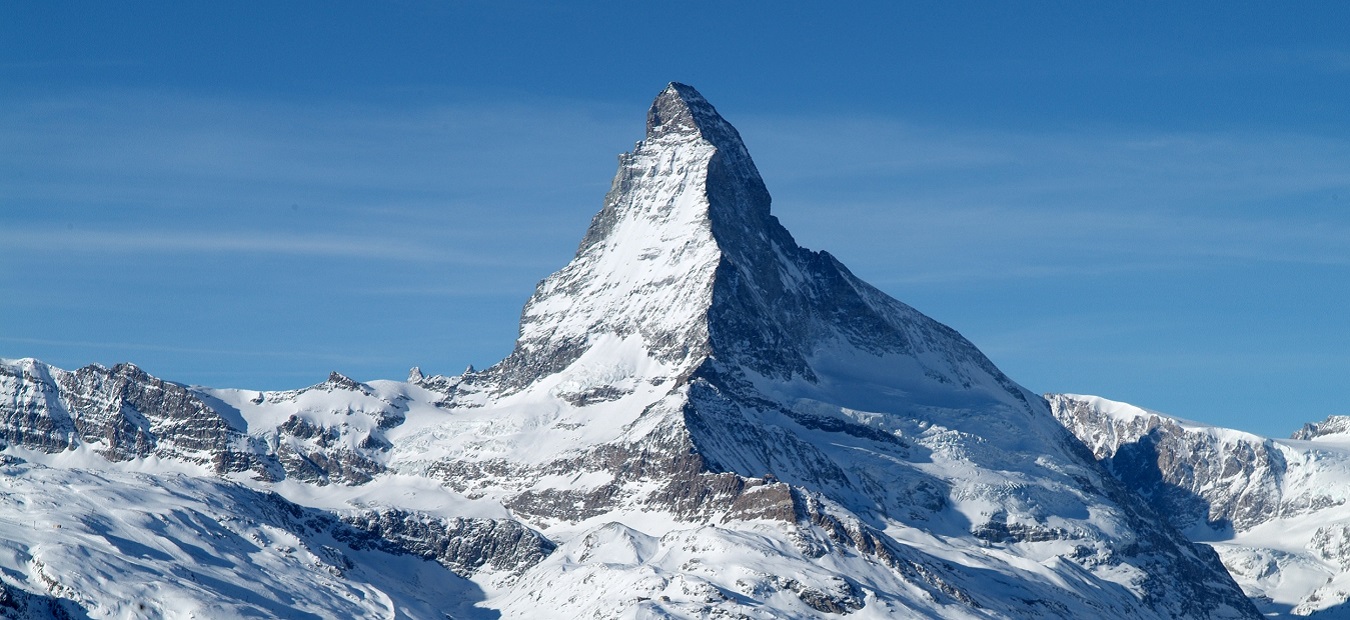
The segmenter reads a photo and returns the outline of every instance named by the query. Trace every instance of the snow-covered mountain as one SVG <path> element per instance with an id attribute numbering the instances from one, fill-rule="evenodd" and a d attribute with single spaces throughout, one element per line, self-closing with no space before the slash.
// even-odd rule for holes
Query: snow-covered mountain
<path id="1" fill-rule="evenodd" d="M 187 387 L 157 379 L 130 365 L 63 371 L 29 359 L 0 364 L 0 433 L 10 459 L 0 515 L 0 581 L 25 610 L 59 609 L 92 617 L 146 617 L 293 616 L 701 618 L 909 617 L 1014 618 L 1032 617 L 1251 618 L 1259 614 L 1207 546 L 1194 545 L 1099 465 L 1053 416 L 1046 401 L 1015 384 L 958 333 L 864 283 L 829 254 L 802 249 L 770 213 L 770 197 L 738 133 L 691 87 L 671 83 L 652 104 L 645 139 L 623 157 L 611 189 L 570 264 L 543 281 L 524 307 L 517 346 L 504 361 L 482 372 L 361 383 L 335 373 L 326 382 L 290 393 Z M 49 507 L 42 518 L 27 519 L 33 505 Z"/>
<path id="2" fill-rule="evenodd" d="M 1270 439 L 1239 431 L 1200 424 L 1098 397 L 1071 395 L 1048 395 L 1054 414 L 1086 444 L 1114 475 L 1195 540 L 1205 542 L 1217 551 L 1231 574 L 1267 615 L 1311 615 L 1321 618 L 1350 618 L 1350 417 L 1336 416 L 1306 426 L 1290 439 Z"/>

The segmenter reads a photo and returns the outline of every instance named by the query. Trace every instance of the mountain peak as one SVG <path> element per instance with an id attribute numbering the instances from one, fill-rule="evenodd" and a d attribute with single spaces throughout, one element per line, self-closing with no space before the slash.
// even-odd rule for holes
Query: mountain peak
<path id="1" fill-rule="evenodd" d="M 569 264 L 542 282 L 522 313 L 520 338 L 511 356 L 485 374 L 484 379 L 502 378 L 498 385 L 511 392 L 568 367 L 602 341 L 615 346 L 627 341 L 662 366 L 659 374 L 681 375 L 712 353 L 707 324 L 716 280 L 727 275 L 727 261 L 747 265 L 778 256 L 771 246 L 797 247 L 769 213 L 771 198 L 737 130 L 692 86 L 672 82 L 657 96 L 647 114 L 647 135 L 632 151 L 619 156 L 619 167 L 609 192 Z"/>
<path id="2" fill-rule="evenodd" d="M 736 173 L 751 184 L 762 187 L 762 183 L 740 135 L 694 87 L 672 81 L 655 99 L 647 114 L 646 141 L 662 144 L 680 144 L 701 139 L 712 145 Z"/>
<path id="3" fill-rule="evenodd" d="M 708 133 L 722 135 L 728 129 L 734 131 L 709 102 L 694 87 L 672 81 L 655 99 L 647 115 L 647 139 L 657 139 L 668 136 L 696 136 L 707 137 Z"/>
<path id="4" fill-rule="evenodd" d="M 802 249 L 770 212 L 771 198 L 739 134 L 694 87 L 672 82 L 657 96 L 647 116 L 647 138 L 622 157 L 612 187 L 570 264 L 543 281 L 523 310 L 518 346 L 506 360 L 486 373 L 505 393 L 522 389 L 577 365 L 573 372 L 589 367 L 590 359 L 646 359 L 654 362 L 631 361 L 616 376 L 685 377 L 714 358 L 725 369 L 742 369 L 779 380 L 802 379 L 813 383 L 845 369 L 837 362 L 843 358 L 889 356 L 888 370 L 922 378 L 910 393 L 932 394 L 992 387 L 993 397 L 1025 402 L 1022 392 L 961 336 L 859 280 L 830 255 Z"/>

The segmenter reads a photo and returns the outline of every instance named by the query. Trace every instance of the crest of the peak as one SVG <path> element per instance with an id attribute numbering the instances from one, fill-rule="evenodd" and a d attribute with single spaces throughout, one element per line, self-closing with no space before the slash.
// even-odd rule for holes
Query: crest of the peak
<path id="1" fill-rule="evenodd" d="M 708 100 L 692 86 L 672 81 L 654 100 L 647 117 L 647 139 L 684 139 L 703 138 L 720 150 L 743 153 L 745 149 L 738 131 L 721 116 Z"/>

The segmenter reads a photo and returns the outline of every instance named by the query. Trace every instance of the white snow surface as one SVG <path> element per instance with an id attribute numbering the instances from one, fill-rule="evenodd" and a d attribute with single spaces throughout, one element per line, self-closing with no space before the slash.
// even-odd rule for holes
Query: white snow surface
<path id="1" fill-rule="evenodd" d="M 311 525 L 315 515 L 291 514 L 259 492 L 207 477 L 165 473 L 151 475 L 13 463 L 0 468 L 0 568 L 8 584 L 74 603 L 90 618 L 322 618 L 345 617 L 392 618 L 443 618 L 442 611 L 462 617 L 485 617 L 471 605 L 484 597 L 480 588 L 431 561 L 370 550 L 356 550 L 334 538 L 324 527 Z"/>

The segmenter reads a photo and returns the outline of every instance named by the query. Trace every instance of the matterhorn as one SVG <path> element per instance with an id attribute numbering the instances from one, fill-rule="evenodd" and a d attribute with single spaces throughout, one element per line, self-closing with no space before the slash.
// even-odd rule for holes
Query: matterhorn
<path id="1" fill-rule="evenodd" d="M 1210 547 L 1190 542 L 1105 469 L 1054 416 L 1046 400 L 1016 384 L 960 334 L 862 281 L 828 253 L 803 249 L 771 213 L 769 192 L 738 132 L 691 86 L 671 83 L 650 106 L 644 139 L 619 159 L 619 172 L 570 263 L 540 283 L 522 312 L 515 350 L 495 366 L 450 377 L 414 371 L 406 381 L 358 381 L 337 373 L 317 385 L 285 393 L 186 386 L 156 378 L 130 364 L 65 371 L 25 358 L 0 365 L 0 436 L 6 444 L 0 467 L 0 602 L 17 617 L 66 617 L 707 618 L 1260 618 Z"/>

